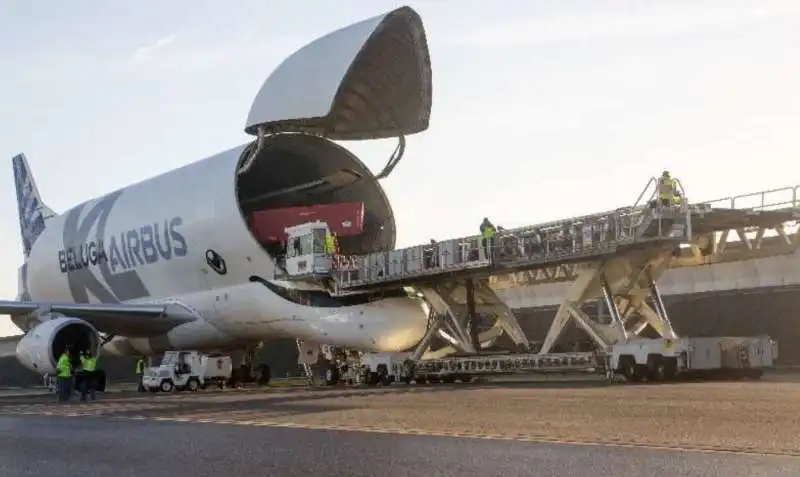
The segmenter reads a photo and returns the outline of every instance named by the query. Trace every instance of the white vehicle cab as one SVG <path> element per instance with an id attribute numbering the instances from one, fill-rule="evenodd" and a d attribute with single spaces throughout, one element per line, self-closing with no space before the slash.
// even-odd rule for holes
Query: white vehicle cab
<path id="1" fill-rule="evenodd" d="M 232 362 L 230 356 L 214 355 L 205 355 L 195 351 L 171 351 L 164 354 L 161 365 L 151 368 L 149 374 L 143 376 L 143 386 L 151 392 L 167 392 L 187 390 L 194 392 L 211 384 L 215 384 L 222 388 L 231 376 L 232 370 Z"/>

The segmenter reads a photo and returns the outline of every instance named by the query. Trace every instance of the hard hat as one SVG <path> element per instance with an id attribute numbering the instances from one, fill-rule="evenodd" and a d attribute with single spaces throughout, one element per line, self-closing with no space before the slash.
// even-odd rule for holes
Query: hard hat
<path id="1" fill-rule="evenodd" d="M 668 176 L 670 175 L 669 171 L 665 170 L 662 172 L 662 176 Z"/>

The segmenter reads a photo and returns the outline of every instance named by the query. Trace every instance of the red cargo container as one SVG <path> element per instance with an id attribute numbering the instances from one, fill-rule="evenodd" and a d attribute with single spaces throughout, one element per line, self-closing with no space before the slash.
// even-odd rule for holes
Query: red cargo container
<path id="1" fill-rule="evenodd" d="M 364 224 L 364 202 L 349 202 L 302 207 L 295 207 L 265 210 L 254 212 L 250 219 L 250 226 L 256 238 L 263 243 L 271 243 L 287 241 L 285 228 L 309 222 L 319 221 L 327 223 L 330 230 L 340 236 L 351 236 L 358 235 L 363 232 Z"/>

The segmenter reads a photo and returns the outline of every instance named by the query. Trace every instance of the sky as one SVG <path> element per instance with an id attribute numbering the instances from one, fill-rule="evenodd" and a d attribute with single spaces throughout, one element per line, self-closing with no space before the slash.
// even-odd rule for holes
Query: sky
<path id="1" fill-rule="evenodd" d="M 520 1 L 427 0 L 407 3 L 423 16 L 431 52 L 434 90 L 430 129 L 409 138 L 404 160 L 383 183 L 397 216 L 398 246 L 473 234 L 484 215 L 509 228 L 631 205 L 649 178 L 667 168 L 680 179 L 690 200 L 704 200 L 800 184 L 800 56 L 796 53 L 800 40 L 800 1 L 678 0 L 655 2 L 582 0 Z M 330 31 L 401 5 L 386 0 L 290 3 L 271 0 L 195 1 L 6 0 L 0 21 L 0 156 L 8 157 L 7 173 L 0 172 L 0 243 L 8 266 L 0 271 L 0 298 L 13 299 L 17 292 L 16 271 L 22 260 L 10 157 L 25 152 L 45 203 L 59 213 L 75 204 L 197 160 L 250 140 L 243 130 L 252 99 L 273 68 L 296 49 Z M 386 141 L 343 143 L 378 173 L 396 144 Z M 0 316 L 0 335 L 18 333 L 8 319 Z"/>

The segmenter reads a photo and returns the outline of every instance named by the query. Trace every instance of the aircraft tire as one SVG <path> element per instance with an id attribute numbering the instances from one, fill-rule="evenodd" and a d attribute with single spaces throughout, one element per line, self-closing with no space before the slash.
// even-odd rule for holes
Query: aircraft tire
<path id="1" fill-rule="evenodd" d="M 271 370 L 269 366 L 265 363 L 261 363 L 258 368 L 258 375 L 257 384 L 260 386 L 265 386 L 269 384 L 271 379 Z"/>

